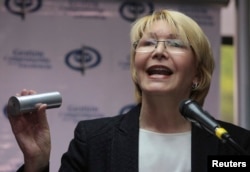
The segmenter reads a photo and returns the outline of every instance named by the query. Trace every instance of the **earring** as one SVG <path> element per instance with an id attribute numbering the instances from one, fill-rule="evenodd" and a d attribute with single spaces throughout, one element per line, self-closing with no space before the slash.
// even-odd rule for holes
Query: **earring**
<path id="1" fill-rule="evenodd" d="M 196 90 L 197 89 L 199 84 L 196 82 L 197 83 L 193 83 L 192 86 L 192 90 Z"/>

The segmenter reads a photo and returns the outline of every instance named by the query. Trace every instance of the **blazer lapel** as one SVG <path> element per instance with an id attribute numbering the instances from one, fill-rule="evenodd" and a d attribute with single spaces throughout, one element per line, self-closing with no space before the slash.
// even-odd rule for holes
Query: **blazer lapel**
<path id="1" fill-rule="evenodd" d="M 140 110 L 139 106 L 137 106 L 131 111 L 124 115 L 120 123 L 115 128 L 113 139 L 111 154 L 111 171 L 114 172 L 118 172 L 116 171 L 123 172 L 138 172 L 138 148 L 139 126 L 139 118 Z"/>

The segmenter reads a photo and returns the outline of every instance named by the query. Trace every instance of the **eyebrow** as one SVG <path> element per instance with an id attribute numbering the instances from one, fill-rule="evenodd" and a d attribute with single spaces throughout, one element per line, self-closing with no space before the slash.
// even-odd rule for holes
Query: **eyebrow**
<path id="1" fill-rule="evenodd" d="M 142 37 L 145 35 L 149 35 L 153 37 L 154 38 L 158 38 L 159 37 L 157 33 L 155 32 L 147 32 L 149 33 L 144 33 Z M 168 40 L 169 39 L 178 38 L 180 38 L 178 34 L 171 34 L 173 33 L 167 35 Z"/>

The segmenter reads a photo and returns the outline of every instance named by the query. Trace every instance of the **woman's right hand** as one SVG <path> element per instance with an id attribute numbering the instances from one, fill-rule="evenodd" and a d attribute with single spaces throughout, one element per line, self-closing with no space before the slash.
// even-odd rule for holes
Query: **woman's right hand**
<path id="1" fill-rule="evenodd" d="M 36 111 L 32 112 L 25 113 L 13 116 L 12 114 L 8 114 L 11 127 L 21 151 L 23 152 L 25 166 L 24 164 L 25 172 L 33 171 L 31 172 L 41 171 L 48 166 L 50 157 L 51 146 L 51 142 L 49 126 L 46 114 L 46 104 L 39 104 Z M 24 89 L 18 96 L 22 96 L 36 94 L 36 91 L 32 90 L 28 90 Z"/>

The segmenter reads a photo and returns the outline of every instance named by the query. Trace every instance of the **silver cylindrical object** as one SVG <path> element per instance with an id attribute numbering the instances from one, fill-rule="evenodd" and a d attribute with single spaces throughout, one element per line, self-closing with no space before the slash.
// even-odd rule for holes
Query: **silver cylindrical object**
<path id="1" fill-rule="evenodd" d="M 57 108 L 61 106 L 62 100 L 61 94 L 58 92 L 48 92 L 50 93 L 45 93 L 37 94 L 22 96 L 13 96 L 9 98 L 7 110 L 9 115 L 17 115 L 23 113 L 31 112 L 36 110 L 36 105 L 41 103 L 43 104 L 47 104 L 47 109 L 53 108 Z"/>

